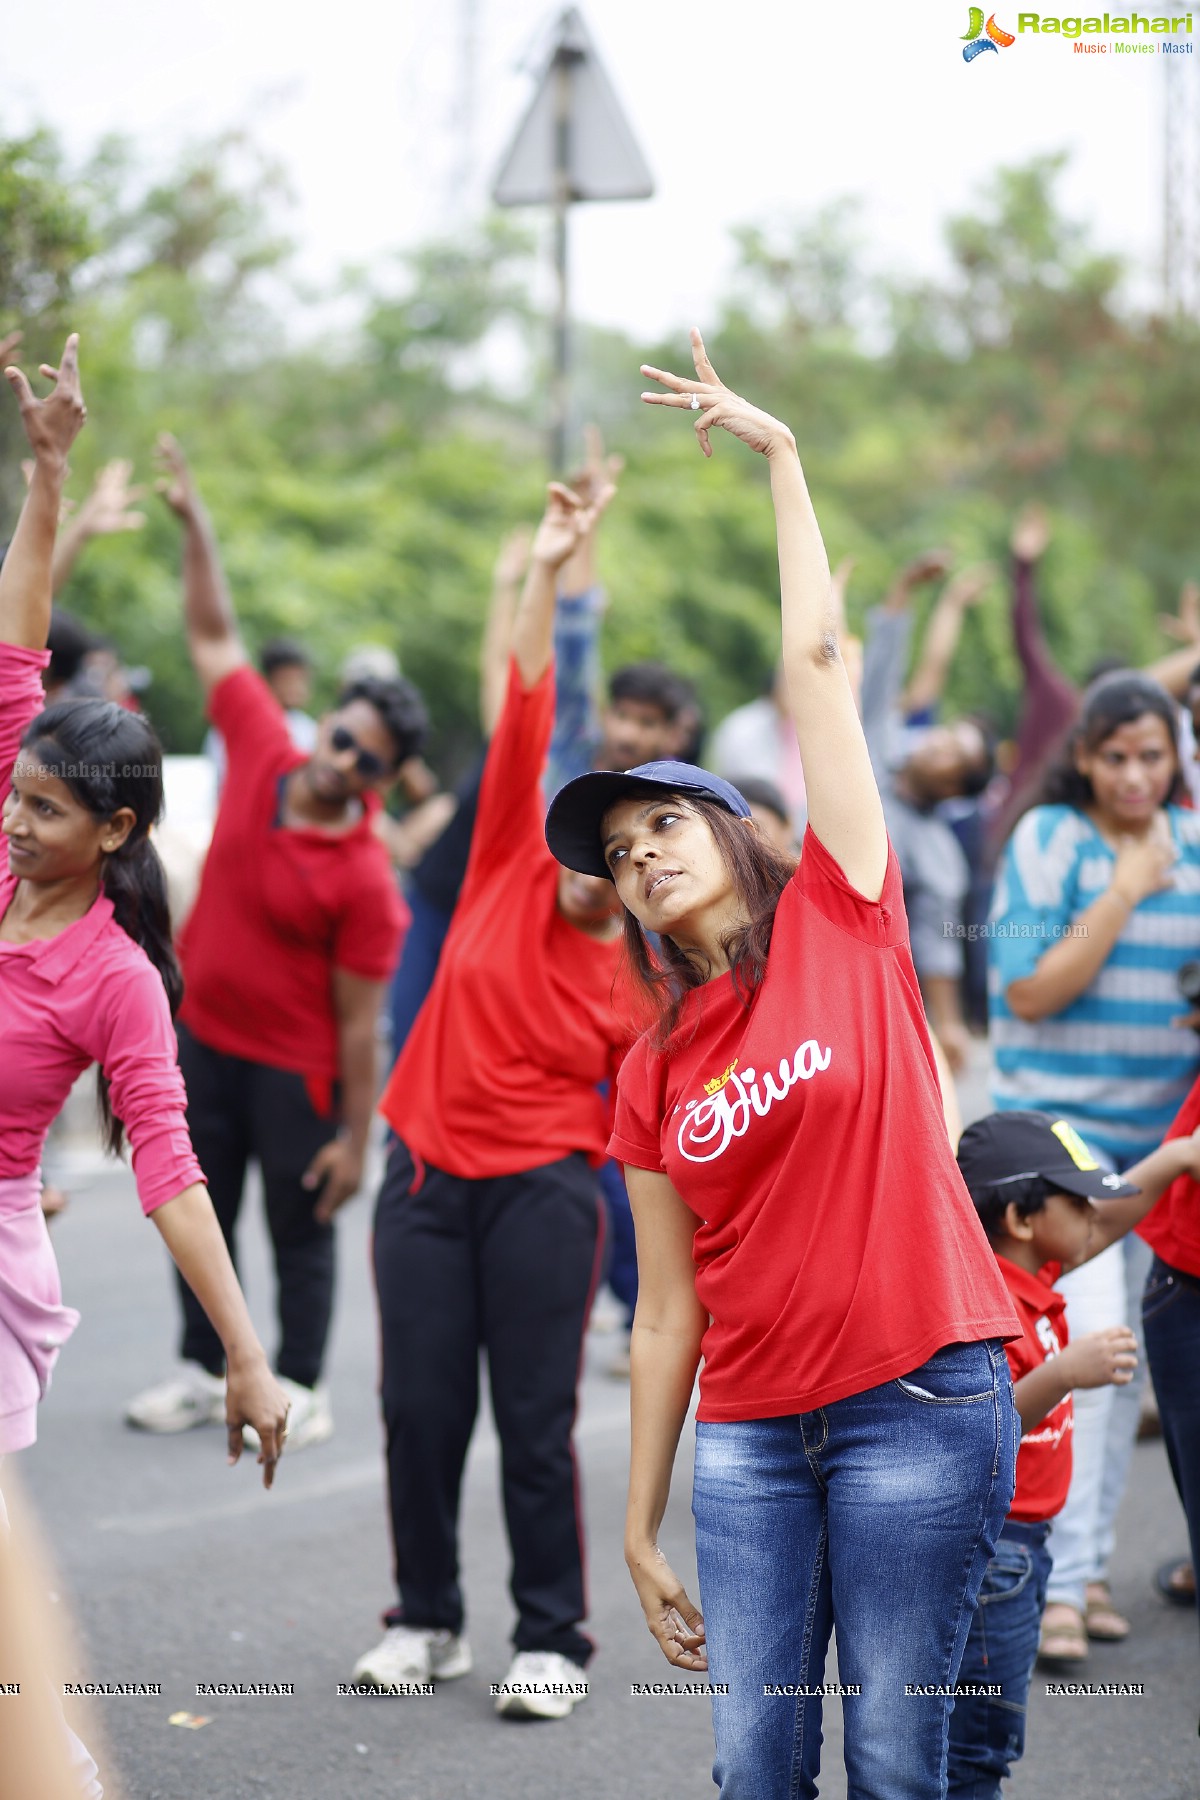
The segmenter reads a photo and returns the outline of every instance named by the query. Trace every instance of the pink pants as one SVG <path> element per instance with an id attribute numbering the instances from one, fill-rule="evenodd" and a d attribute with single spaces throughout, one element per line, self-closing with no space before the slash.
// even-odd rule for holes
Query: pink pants
<path id="1" fill-rule="evenodd" d="M 40 1205 L 40 1170 L 18 1178 L 0 1180 L 0 1454 L 21 1450 L 36 1441 L 36 1406 L 46 1393 L 59 1350 L 79 1322 L 79 1313 L 62 1305 L 59 1272 Z"/>

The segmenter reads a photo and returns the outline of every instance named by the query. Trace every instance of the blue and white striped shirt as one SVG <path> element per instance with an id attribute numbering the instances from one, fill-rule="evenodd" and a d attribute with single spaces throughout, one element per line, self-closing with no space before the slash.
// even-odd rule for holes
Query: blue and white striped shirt
<path id="1" fill-rule="evenodd" d="M 1111 884 L 1116 855 L 1084 814 L 1068 804 L 1033 808 L 1019 823 L 1005 851 L 996 888 L 989 931 L 990 1034 L 994 1053 L 992 1097 L 996 1109 L 1031 1108 L 1060 1112 L 1087 1139 L 1124 1167 L 1159 1144 L 1200 1069 L 1200 1037 L 1170 1022 L 1189 1009 L 1177 986 L 1181 965 L 1200 956 L 1200 814 L 1172 806 L 1166 809 L 1178 856 L 1171 886 L 1144 899 L 1129 917 L 1105 964 L 1085 991 L 1060 1012 L 1032 1023 L 1018 1019 L 1004 999 L 1010 984 L 1031 974 L 1044 954 Z"/>

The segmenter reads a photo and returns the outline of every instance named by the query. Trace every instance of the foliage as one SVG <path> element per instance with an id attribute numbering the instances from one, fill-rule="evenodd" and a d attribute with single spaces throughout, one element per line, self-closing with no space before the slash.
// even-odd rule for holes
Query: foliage
<path id="1" fill-rule="evenodd" d="M 190 454 L 215 519 L 239 612 L 252 645 L 282 629 L 306 638 L 319 658 L 324 702 L 346 649 L 363 640 L 395 644 L 440 725 L 436 750 L 450 769 L 469 755 L 477 730 L 475 656 L 496 545 L 508 526 L 539 508 L 544 331 L 534 301 L 533 237 L 506 217 L 346 277 L 335 294 L 300 295 L 291 280 L 286 178 L 242 132 L 185 148 L 175 167 L 145 175 L 137 147 L 111 139 L 76 173 L 47 131 L 0 143 L 0 328 L 22 324 L 26 368 L 55 355 L 68 320 L 80 328 L 91 423 L 79 446 L 72 492 L 81 497 L 100 462 L 127 455 L 147 480 L 156 433 L 172 429 Z M 856 626 L 903 560 L 934 543 L 1003 566 L 1012 512 L 1033 495 L 1049 505 L 1056 529 L 1042 579 L 1050 640 L 1072 677 L 1114 651 L 1146 662 L 1163 650 L 1154 619 L 1197 565 L 1192 473 L 1200 459 L 1200 362 L 1195 324 L 1137 314 L 1122 301 L 1122 267 L 1057 207 L 1058 158 L 1003 171 L 969 217 L 948 222 L 949 275 L 937 281 L 900 280 L 871 268 L 852 202 L 781 230 L 753 224 L 737 234 L 740 263 L 709 340 L 719 370 L 794 424 L 832 557 L 857 557 L 849 611 Z M 704 465 L 684 421 L 639 407 L 640 361 L 681 366 L 687 340 L 633 345 L 620 332 L 577 326 L 576 417 L 595 417 L 629 462 L 621 496 L 606 520 L 600 561 L 611 596 L 605 660 L 661 656 L 697 680 L 711 720 L 759 691 L 776 655 L 777 579 L 765 470 L 728 441 Z M 180 635 L 177 530 L 154 503 L 147 530 L 96 543 L 82 556 L 65 601 L 153 671 L 152 711 L 172 748 L 194 748 L 203 726 Z M 969 616 L 949 702 L 1011 718 L 1018 696 L 1001 579 L 994 596 Z M 0 412 L 0 471 L 14 469 L 15 409 Z"/>

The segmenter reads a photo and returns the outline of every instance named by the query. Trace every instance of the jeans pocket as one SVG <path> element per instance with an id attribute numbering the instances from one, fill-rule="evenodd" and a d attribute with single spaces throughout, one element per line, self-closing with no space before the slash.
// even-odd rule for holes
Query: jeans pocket
<path id="1" fill-rule="evenodd" d="M 1183 1292 L 1183 1283 L 1176 1280 L 1160 1264 L 1156 1264 L 1152 1269 L 1142 1296 L 1142 1315 L 1143 1325 L 1151 1322 L 1179 1299 Z"/>
<path id="2" fill-rule="evenodd" d="M 894 1385 L 909 1398 L 924 1404 L 967 1404 L 993 1400 L 996 1392 L 997 1364 L 988 1341 L 946 1344 L 923 1364 L 895 1380 Z"/>
<path id="3" fill-rule="evenodd" d="M 978 1605 L 982 1606 L 1013 1599 L 1020 1595 L 1029 1583 L 1034 1571 L 1033 1559 L 1028 1549 L 1022 1544 L 1001 1540 L 986 1569 L 979 1593 Z"/>

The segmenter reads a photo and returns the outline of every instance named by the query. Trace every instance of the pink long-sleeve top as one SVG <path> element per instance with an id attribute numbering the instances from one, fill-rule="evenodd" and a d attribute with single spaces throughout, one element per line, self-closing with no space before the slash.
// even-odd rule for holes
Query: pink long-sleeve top
<path id="1" fill-rule="evenodd" d="M 141 1205 L 146 1214 L 204 1178 L 191 1146 L 185 1118 L 186 1097 L 168 1003 L 160 976 L 143 951 L 115 921 L 111 900 L 102 893 L 83 917 L 52 938 L 19 945 L 0 939 L 0 1181 L 23 1176 L 38 1168 L 45 1136 L 80 1073 L 96 1061 L 108 1077 L 113 1112 L 125 1123 Z M 0 803 L 7 797 L 20 738 L 44 704 L 40 675 L 48 654 L 0 643 Z M 0 919 L 7 912 L 18 884 L 0 855 Z"/>

